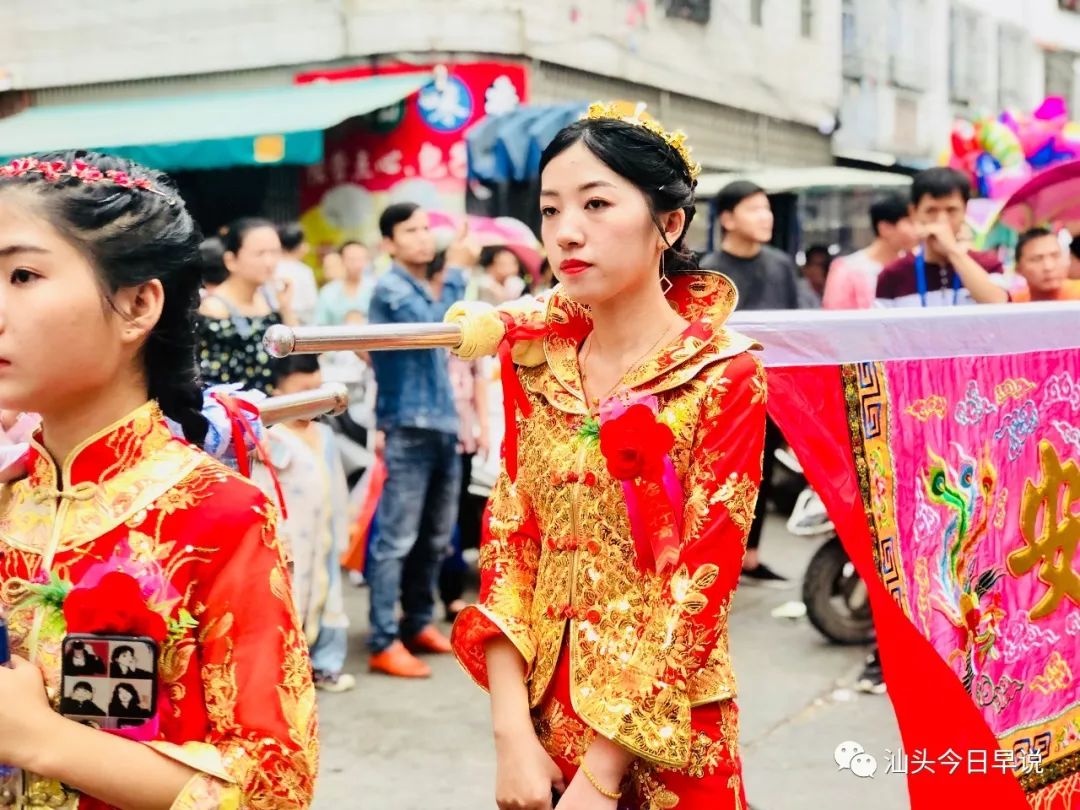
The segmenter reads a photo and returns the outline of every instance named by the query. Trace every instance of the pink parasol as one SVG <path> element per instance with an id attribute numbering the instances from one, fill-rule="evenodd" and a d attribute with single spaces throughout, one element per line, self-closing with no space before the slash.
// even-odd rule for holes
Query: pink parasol
<path id="1" fill-rule="evenodd" d="M 543 258 L 542 246 L 527 224 L 517 219 L 510 217 L 488 217 L 469 215 L 463 219 L 467 220 L 469 237 L 482 247 L 493 246 L 505 246 L 515 253 L 534 280 L 538 279 L 540 266 Z M 454 238 L 461 226 L 463 216 L 439 211 L 428 211 L 431 230 L 449 239 Z"/>
<path id="2" fill-rule="evenodd" d="M 999 215 L 999 221 L 1019 232 L 1041 225 L 1059 226 L 1080 220 L 1080 158 L 1060 163 L 1038 174 L 1018 188 L 1006 201 Z"/>

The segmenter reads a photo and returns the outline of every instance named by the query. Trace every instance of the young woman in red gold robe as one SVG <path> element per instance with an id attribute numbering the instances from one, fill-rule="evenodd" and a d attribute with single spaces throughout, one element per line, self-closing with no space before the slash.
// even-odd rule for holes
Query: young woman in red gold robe
<path id="1" fill-rule="evenodd" d="M 0 669 L 0 764 L 18 770 L 1 784 L 19 807 L 160 809 L 308 807 L 318 760 L 311 667 L 289 593 L 288 572 L 277 541 L 275 509 L 259 490 L 197 448 L 207 433 L 196 375 L 193 321 L 199 290 L 199 232 L 168 179 L 127 161 L 93 154 L 68 154 L 16 161 L 0 169 L 0 408 L 41 413 L 43 420 L 24 461 L 27 474 L 0 487 L 0 609 L 8 615 L 14 667 Z M 64 635 L 73 632 L 150 636 L 159 643 L 155 715 L 137 729 L 98 730 L 57 714 Z M 173 436 L 167 419 L 179 424 L 190 444 Z"/>
<path id="2" fill-rule="evenodd" d="M 728 652 L 727 618 L 760 483 L 765 413 L 764 375 L 746 340 L 721 325 L 736 301 L 733 287 L 723 276 L 700 273 L 682 244 L 693 210 L 696 167 L 680 135 L 670 135 L 641 113 L 595 105 L 587 118 L 561 131 L 542 156 L 543 241 L 560 284 L 542 312 L 523 309 L 484 313 L 465 305 L 449 315 L 462 321 L 468 344 L 495 319 L 507 338 L 531 341 L 504 356 L 506 398 L 519 410 L 508 426 L 504 468 L 491 501 L 488 534 L 481 552 L 482 588 L 479 604 L 462 611 L 452 635 L 457 656 L 477 682 L 490 690 L 498 764 L 496 798 L 502 810 L 550 810 L 555 793 L 560 810 L 707 810 L 746 808 L 737 743 L 736 688 Z"/>

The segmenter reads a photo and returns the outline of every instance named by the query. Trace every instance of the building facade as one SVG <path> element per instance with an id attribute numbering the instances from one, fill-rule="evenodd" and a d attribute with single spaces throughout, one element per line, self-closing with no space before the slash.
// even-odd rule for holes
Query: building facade
<path id="1" fill-rule="evenodd" d="M 837 156 L 854 160 L 921 167 L 933 163 L 947 145 L 952 123 L 957 117 L 973 119 L 996 114 L 1007 107 L 1029 112 L 1047 95 L 1062 95 L 1080 114 L 1080 81 L 1076 80 L 1080 56 L 1080 5 L 1068 0 L 842 0 L 842 92 L 840 126 L 833 141 Z"/>
<path id="2" fill-rule="evenodd" d="M 1042 60 L 1044 87 L 1047 95 L 1060 95 L 1069 101 L 1070 109 L 1080 112 L 1080 3 L 1075 0 L 1051 0 L 1041 4 L 1039 12 L 1032 21 L 1035 37 L 1043 49 Z"/>
<path id="3" fill-rule="evenodd" d="M 0 35 L 0 88 L 8 103 L 41 105 L 221 89 L 240 90 L 289 82 L 296 73 L 321 67 L 394 61 L 457 61 L 490 57 L 518 59 L 530 70 L 530 99 L 540 103 L 616 96 L 643 101 L 668 125 L 690 131 L 702 162 L 714 168 L 739 168 L 750 165 L 820 165 L 830 162 L 830 140 L 840 96 L 840 0 L 396 0 L 219 0 L 75 1 L 7 0 Z"/>

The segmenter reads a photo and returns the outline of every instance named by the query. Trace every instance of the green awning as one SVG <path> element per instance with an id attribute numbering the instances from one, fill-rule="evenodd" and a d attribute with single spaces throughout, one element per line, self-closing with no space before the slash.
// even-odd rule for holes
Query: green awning
<path id="1" fill-rule="evenodd" d="M 33 107 L 0 121 L 0 154 L 6 160 L 31 153 L 78 148 L 93 149 L 127 157 L 160 170 L 209 169 L 247 165 L 314 164 L 323 158 L 323 131 L 350 118 L 400 102 L 432 80 L 429 72 L 345 81 L 323 82 L 253 90 L 173 96 L 62 106 Z"/>

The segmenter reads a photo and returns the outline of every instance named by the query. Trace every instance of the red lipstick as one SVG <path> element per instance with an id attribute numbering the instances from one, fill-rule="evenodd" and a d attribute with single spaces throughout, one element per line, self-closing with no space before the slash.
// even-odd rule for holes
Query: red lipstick
<path id="1" fill-rule="evenodd" d="M 592 266 L 590 263 L 575 259 L 567 259 L 560 263 L 560 271 L 565 274 L 570 275 L 574 275 L 583 272 L 587 269 Z"/>

